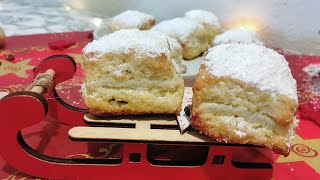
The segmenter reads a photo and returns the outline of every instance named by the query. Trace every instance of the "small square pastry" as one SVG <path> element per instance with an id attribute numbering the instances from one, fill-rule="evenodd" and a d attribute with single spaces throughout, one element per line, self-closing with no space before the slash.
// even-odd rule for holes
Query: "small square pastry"
<path id="1" fill-rule="evenodd" d="M 150 30 L 153 31 L 157 31 L 165 34 L 171 37 L 176 39 L 179 42 L 183 49 L 183 58 L 188 60 L 193 59 L 200 55 L 208 49 L 211 42 L 209 39 L 210 34 L 209 33 L 203 25 L 197 22 L 190 20 L 186 18 L 173 18 L 175 19 L 167 20 L 163 21 L 156 25 Z"/>
<path id="2" fill-rule="evenodd" d="M 266 147 L 276 152 L 285 156 L 289 154 L 290 148 L 298 121 L 295 117 L 298 104 L 296 82 L 291 73 L 288 63 L 283 56 L 273 50 L 260 45 L 252 44 L 223 44 L 210 48 L 201 66 L 193 87 L 193 96 L 191 110 L 191 121 L 192 127 L 215 139 L 229 143 L 246 144 L 252 144 Z"/>
<path id="3" fill-rule="evenodd" d="M 213 45 L 225 44 L 230 43 L 243 43 L 247 44 L 250 43 L 254 43 L 260 45 L 264 45 L 264 43 L 259 40 L 254 32 L 251 32 L 244 29 L 231 29 L 219 35 L 215 36 L 214 40 L 212 42 Z"/>
<path id="4" fill-rule="evenodd" d="M 119 31 L 117 30 L 124 29 L 134 29 L 134 28 L 142 30 L 147 30 L 154 26 L 155 22 L 155 18 L 152 16 L 148 14 L 133 10 L 127 10 L 114 17 L 110 19 L 109 20 L 107 24 L 108 24 L 108 28 L 110 32 Z"/>
<path id="5" fill-rule="evenodd" d="M 178 68 L 175 62 L 168 42 L 168 38 L 160 33 L 147 31 L 141 31 L 137 29 L 124 29 L 105 36 L 88 44 L 82 51 L 84 60 L 85 84 L 82 92 L 85 103 L 90 113 L 94 115 L 143 114 L 176 114 L 180 112 L 184 89 L 184 83 Z"/>
<path id="6" fill-rule="evenodd" d="M 209 33 L 209 37 L 208 37 L 210 41 L 211 42 L 215 36 L 221 33 L 221 28 L 218 17 L 213 13 L 209 11 L 198 9 L 194 9 L 196 10 L 192 10 L 185 13 L 185 18 L 195 21 L 202 24 L 207 29 L 205 30 Z"/>

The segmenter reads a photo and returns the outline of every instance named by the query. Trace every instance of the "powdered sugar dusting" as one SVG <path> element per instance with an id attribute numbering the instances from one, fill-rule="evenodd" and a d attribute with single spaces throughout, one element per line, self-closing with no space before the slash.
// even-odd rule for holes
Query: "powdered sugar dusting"
<path id="1" fill-rule="evenodd" d="M 246 136 L 247 134 L 245 132 L 238 130 L 233 131 L 237 134 L 236 135 L 240 137 L 241 138 Z"/>
<path id="2" fill-rule="evenodd" d="M 299 123 L 299 120 L 295 117 L 294 116 L 293 122 L 290 126 L 289 131 L 289 135 L 285 140 L 285 142 L 288 148 L 292 147 L 291 146 L 291 142 L 292 144 L 295 134 L 295 130 Z"/>
<path id="3" fill-rule="evenodd" d="M 84 55 L 94 52 L 96 56 L 90 59 L 86 59 L 89 61 L 94 61 L 98 59 L 105 54 L 109 53 L 120 54 L 125 53 L 123 54 L 128 54 L 133 51 L 137 57 L 141 57 L 146 56 L 152 57 L 152 58 L 164 55 L 168 58 L 171 58 L 172 55 L 168 44 L 168 40 L 165 36 L 161 34 L 156 32 L 146 31 L 141 31 L 137 29 L 124 29 L 110 34 L 103 37 L 98 40 L 95 40 L 84 47 L 82 51 Z"/>
<path id="4" fill-rule="evenodd" d="M 217 28 L 220 28 L 220 24 L 218 19 L 216 15 L 211 12 L 203 10 L 198 9 L 196 10 L 192 10 L 185 13 L 185 17 L 192 20 L 196 21 L 202 24 L 208 24 L 213 26 Z"/>
<path id="5" fill-rule="evenodd" d="M 319 77 L 320 75 L 320 64 L 311 64 L 303 68 L 303 71 L 309 75 L 309 76 L 314 77 Z"/>
<path id="6" fill-rule="evenodd" d="M 183 43 L 187 42 L 190 36 L 199 29 L 203 29 L 204 27 L 203 25 L 194 21 L 184 18 L 173 18 L 175 19 L 167 20 L 163 21 L 156 25 L 150 30 L 152 31 L 156 31 L 161 32 L 173 38 L 175 38 L 182 42 Z"/>
<path id="7" fill-rule="evenodd" d="M 177 73 L 181 74 L 181 71 L 179 65 L 173 60 L 172 59 L 172 64 L 174 69 Z"/>
<path id="8" fill-rule="evenodd" d="M 304 92 L 300 94 L 302 99 L 304 98 L 308 98 L 309 100 L 309 103 L 313 105 L 313 109 L 316 111 L 318 111 L 320 106 L 318 102 L 318 98 L 315 98 L 319 96 L 320 96 L 320 64 L 308 64 L 310 65 L 306 66 L 302 69 L 308 76 L 304 76 L 303 81 L 304 82 L 299 85 L 303 86 L 300 88 L 305 89 L 302 91 Z M 308 97 L 302 97 L 302 95 L 306 96 Z M 310 96 L 312 97 L 314 97 L 309 99 Z"/>
<path id="9" fill-rule="evenodd" d="M 83 82 L 80 87 L 80 91 L 82 92 L 82 95 L 86 94 L 86 90 L 87 91 L 85 82 Z"/>
<path id="10" fill-rule="evenodd" d="M 114 71 L 113 74 L 113 76 L 119 77 L 122 76 L 122 72 L 118 70 L 119 71 Z"/>
<path id="11" fill-rule="evenodd" d="M 153 21 L 155 20 L 153 16 L 138 11 L 132 10 L 127 10 L 116 16 L 112 18 L 112 21 L 126 28 L 138 28 L 142 26 L 143 26 L 143 24 L 150 22 L 148 21 Z"/>
<path id="12" fill-rule="evenodd" d="M 234 43 L 232 44 L 221 44 L 210 49 L 203 62 L 209 72 L 210 73 L 215 76 L 229 76 L 238 79 L 242 81 L 256 85 L 261 90 L 271 91 L 275 93 L 286 95 L 290 98 L 298 102 L 297 95 L 297 88 L 295 79 L 292 76 L 288 63 L 283 56 L 273 50 L 260 45 L 252 44 L 242 44 Z"/>
<path id="13" fill-rule="evenodd" d="M 216 45 L 230 43 L 253 43 L 261 45 L 265 44 L 264 43 L 257 39 L 255 33 L 242 29 L 231 29 L 233 30 L 229 30 L 215 37 L 213 41 L 213 44 Z"/>
<path id="14" fill-rule="evenodd" d="M 168 36 L 168 42 L 170 46 L 170 48 L 173 53 L 173 54 L 177 52 L 182 52 L 183 48 L 182 50 L 182 47 L 177 40 Z"/>

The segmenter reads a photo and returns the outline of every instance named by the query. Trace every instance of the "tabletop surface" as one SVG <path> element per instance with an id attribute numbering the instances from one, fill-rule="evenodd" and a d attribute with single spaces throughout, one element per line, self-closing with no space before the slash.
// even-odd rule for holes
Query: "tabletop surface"
<path id="1" fill-rule="evenodd" d="M 7 36 L 18 35 L 37 34 L 44 33 L 80 31 L 85 31 L 94 29 L 101 24 L 103 17 L 99 17 L 83 11 L 73 9 L 69 6 L 62 0 L 49 1 L 33 0 L 15 0 L 9 1 L 0 1 L 0 26 L 4 29 Z"/>

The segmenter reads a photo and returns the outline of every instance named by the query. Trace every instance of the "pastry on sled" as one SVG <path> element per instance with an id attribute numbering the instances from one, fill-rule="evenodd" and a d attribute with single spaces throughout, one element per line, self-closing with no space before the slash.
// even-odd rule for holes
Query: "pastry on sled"
<path id="1" fill-rule="evenodd" d="M 276 152 L 285 156 L 289 154 L 290 148 L 298 121 L 295 117 L 298 104 L 296 82 L 293 78 L 287 62 L 284 57 L 273 50 L 256 44 L 223 44 L 210 48 L 201 66 L 193 87 L 193 96 L 191 110 L 191 121 L 192 127 L 202 132 L 215 139 L 229 143 L 248 144 L 252 144 L 266 147 Z"/>
<path id="2" fill-rule="evenodd" d="M 90 43 L 83 49 L 85 84 L 82 92 L 85 103 L 90 113 L 95 115 L 138 114 L 175 114 L 180 112 L 184 89 L 183 80 L 179 71 L 178 67 L 173 59 L 167 37 L 155 32 L 145 31 L 141 31 L 137 29 L 126 29 L 112 33 Z"/>

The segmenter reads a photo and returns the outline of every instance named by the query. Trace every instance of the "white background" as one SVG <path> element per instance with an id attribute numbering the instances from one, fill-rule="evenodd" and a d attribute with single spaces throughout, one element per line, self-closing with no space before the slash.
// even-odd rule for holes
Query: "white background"
<path id="1" fill-rule="evenodd" d="M 234 27 L 237 21 L 253 22 L 258 25 L 257 35 L 270 46 L 278 48 L 288 49 L 312 55 L 320 55 L 320 0 L 235 0 L 221 1 L 223 0 L 110 0 L 106 1 L 102 0 L 70 0 L 65 2 L 72 7 L 107 17 L 113 16 L 122 11 L 129 9 L 139 10 L 154 15 L 158 21 L 179 16 L 183 16 L 184 12 L 193 9 L 199 8 L 209 10 L 215 13 L 220 19 L 221 23 L 225 29 Z"/>

